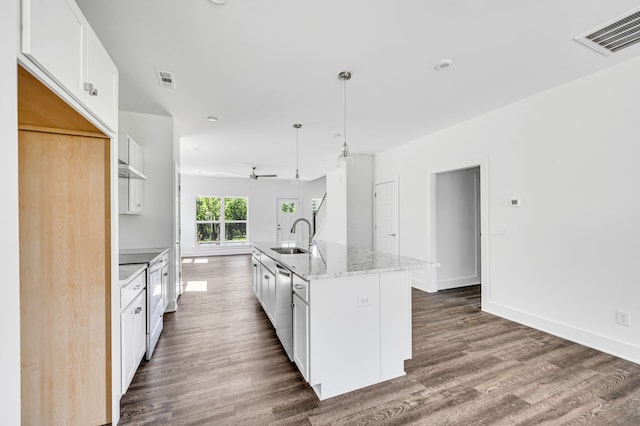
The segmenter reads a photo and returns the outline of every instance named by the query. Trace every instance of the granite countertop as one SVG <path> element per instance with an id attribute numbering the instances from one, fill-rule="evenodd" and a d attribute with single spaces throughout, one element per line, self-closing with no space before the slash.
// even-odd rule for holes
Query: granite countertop
<path id="1" fill-rule="evenodd" d="M 146 262 L 142 264 L 135 264 L 119 265 L 119 283 L 121 287 L 129 284 L 138 274 L 146 269 L 147 265 Z"/>
<path id="2" fill-rule="evenodd" d="M 340 244 L 322 241 L 316 241 L 312 247 L 310 254 L 280 254 L 270 249 L 277 247 L 298 247 L 306 250 L 310 249 L 305 243 L 289 242 L 284 243 L 272 242 L 257 242 L 253 244 L 256 248 L 266 255 L 287 267 L 297 275 L 307 280 L 359 275 L 370 273 L 388 272 L 428 268 L 434 266 L 432 263 L 422 260 L 385 253 L 381 253 Z"/>

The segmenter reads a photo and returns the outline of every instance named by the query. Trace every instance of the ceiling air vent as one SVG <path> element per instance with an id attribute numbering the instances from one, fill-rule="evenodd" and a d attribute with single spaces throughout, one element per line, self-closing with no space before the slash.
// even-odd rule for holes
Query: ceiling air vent
<path id="1" fill-rule="evenodd" d="M 175 80 L 175 76 L 172 72 L 158 69 L 156 69 L 156 73 L 158 81 L 161 87 L 170 88 L 176 88 Z"/>
<path id="2" fill-rule="evenodd" d="M 575 40 L 607 56 L 640 42 L 640 8 L 637 8 L 621 17 L 616 18 L 599 27 L 579 36 L 575 37 Z"/>

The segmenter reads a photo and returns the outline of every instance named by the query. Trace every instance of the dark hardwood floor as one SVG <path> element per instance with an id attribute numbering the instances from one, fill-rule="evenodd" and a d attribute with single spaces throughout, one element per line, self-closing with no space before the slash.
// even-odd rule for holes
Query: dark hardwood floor
<path id="1" fill-rule="evenodd" d="M 413 358 L 406 362 L 406 376 L 320 402 L 287 358 L 268 319 L 252 293 L 250 255 L 186 259 L 183 265 L 183 278 L 189 289 L 181 297 L 178 312 L 165 315 L 164 331 L 151 361 L 141 365 L 128 391 L 121 399 L 123 425 L 273 425 L 366 425 L 370 424 L 463 425 L 583 425 L 640 425 L 640 366 L 480 311 L 480 292 L 478 286 L 430 294 L 413 290 Z"/>

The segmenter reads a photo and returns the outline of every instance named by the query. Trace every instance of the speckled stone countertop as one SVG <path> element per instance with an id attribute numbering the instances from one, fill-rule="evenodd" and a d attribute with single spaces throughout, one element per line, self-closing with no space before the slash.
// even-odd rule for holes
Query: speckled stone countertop
<path id="1" fill-rule="evenodd" d="M 291 242 L 284 243 L 270 242 L 259 242 L 253 243 L 254 247 L 269 257 L 279 262 L 299 276 L 307 280 L 339 277 L 384 272 L 423 269 L 432 266 L 431 262 L 396 255 L 371 251 L 345 245 L 321 241 L 316 241 L 312 247 L 309 254 L 279 254 L 271 249 L 278 247 L 298 247 L 306 250 L 310 249 L 306 244 Z"/>
<path id="2" fill-rule="evenodd" d="M 131 282 L 133 278 L 134 278 L 147 267 L 147 264 L 129 264 L 125 265 L 119 265 L 119 282 L 121 287 L 125 286 Z"/>

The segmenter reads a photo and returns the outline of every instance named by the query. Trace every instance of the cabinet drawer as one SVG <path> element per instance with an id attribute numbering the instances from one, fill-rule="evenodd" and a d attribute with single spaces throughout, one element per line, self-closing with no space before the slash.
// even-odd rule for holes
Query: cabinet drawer
<path id="1" fill-rule="evenodd" d="M 293 292 L 299 296 L 305 303 L 309 303 L 309 282 L 301 278 L 294 274 L 293 275 Z"/>
<path id="2" fill-rule="evenodd" d="M 275 274 L 276 270 L 276 264 L 275 260 L 272 259 L 267 256 L 261 256 L 261 262 L 264 268 L 268 270 L 273 274 Z"/>
<path id="3" fill-rule="evenodd" d="M 261 252 L 257 249 L 255 247 L 253 248 L 252 249 L 252 256 L 259 262 L 261 262 Z"/>
<path id="4" fill-rule="evenodd" d="M 132 300 L 134 300 L 139 293 L 145 289 L 146 285 L 146 270 L 144 270 L 126 286 L 121 287 L 120 293 L 120 309 L 123 309 L 130 304 Z"/>

